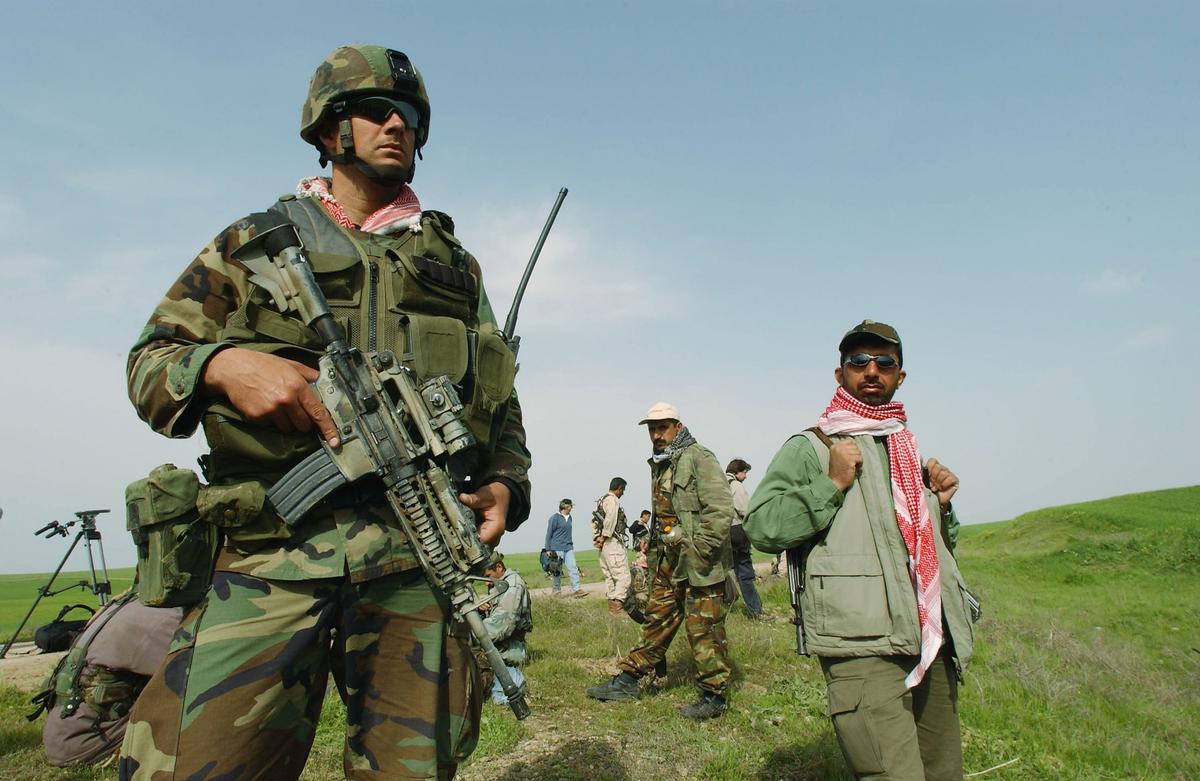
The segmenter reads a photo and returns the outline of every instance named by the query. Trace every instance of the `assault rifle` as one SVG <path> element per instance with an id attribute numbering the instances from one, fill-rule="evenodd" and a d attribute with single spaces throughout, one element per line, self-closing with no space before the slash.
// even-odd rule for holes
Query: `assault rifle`
<path id="1" fill-rule="evenodd" d="M 802 597 L 805 590 L 805 567 L 807 558 L 812 548 L 811 544 L 807 543 L 798 547 L 784 550 L 785 555 L 790 598 L 793 611 L 792 623 L 796 626 L 796 650 L 799 655 L 809 656 L 804 635 Z"/>
<path id="2" fill-rule="evenodd" d="M 288 525 L 298 524 L 317 503 L 335 490 L 372 474 L 382 482 L 384 495 L 431 584 L 449 596 L 453 616 L 467 625 L 486 655 L 517 719 L 530 715 L 523 687 L 516 685 L 486 631 L 478 607 L 490 599 L 478 600 L 473 584 L 491 554 L 478 536 L 474 514 L 458 500 L 458 486 L 467 475 L 456 456 L 476 446 L 476 440 L 462 419 L 463 406 L 453 383 L 444 375 L 421 381 L 389 351 L 365 353 L 349 345 L 314 277 L 295 225 L 274 211 L 251 214 L 255 236 L 233 253 L 252 273 L 251 281 L 268 291 L 281 312 L 295 311 L 320 337 L 325 346 L 314 388 L 338 429 L 339 444 L 335 449 L 322 439 L 322 447 L 303 460 L 268 491 L 269 500 Z"/>

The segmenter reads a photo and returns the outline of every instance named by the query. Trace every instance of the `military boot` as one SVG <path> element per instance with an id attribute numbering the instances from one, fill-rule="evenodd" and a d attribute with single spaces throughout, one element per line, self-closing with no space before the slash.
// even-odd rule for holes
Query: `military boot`
<path id="1" fill-rule="evenodd" d="M 622 672 L 605 683 L 589 688 L 586 692 L 588 696 L 598 700 L 611 701 L 628 701 L 640 699 L 640 692 L 637 678 L 626 672 Z"/>
<path id="2" fill-rule="evenodd" d="M 694 703 L 678 710 L 683 717 L 698 721 L 717 717 L 724 713 L 727 708 L 727 703 L 724 696 L 709 692 L 702 692 L 699 699 Z"/>

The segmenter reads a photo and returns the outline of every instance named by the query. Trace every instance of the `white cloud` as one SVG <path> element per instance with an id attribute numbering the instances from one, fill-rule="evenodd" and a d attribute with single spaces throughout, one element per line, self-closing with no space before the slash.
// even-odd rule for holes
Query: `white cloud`
<path id="1" fill-rule="evenodd" d="M 1139 350 L 1166 345 L 1173 341 L 1176 329 L 1173 325 L 1164 323 L 1147 324 L 1140 328 L 1121 341 L 1118 346 L 1120 350 L 1127 351 Z"/>
<path id="2" fill-rule="evenodd" d="M 1140 287 L 1144 276 L 1143 272 L 1137 271 L 1125 271 L 1105 270 L 1097 275 L 1093 275 L 1083 279 L 1082 288 L 1087 294 L 1095 296 L 1108 297 L 1124 295 L 1130 293 Z"/>

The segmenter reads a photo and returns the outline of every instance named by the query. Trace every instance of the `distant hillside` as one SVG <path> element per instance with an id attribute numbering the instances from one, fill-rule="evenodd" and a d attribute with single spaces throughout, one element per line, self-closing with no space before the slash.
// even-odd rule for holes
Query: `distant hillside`
<path id="1" fill-rule="evenodd" d="M 1123 496 L 1044 509 L 1024 514 L 1010 521 L 963 527 L 962 534 L 963 554 L 970 560 L 1001 557 L 1010 565 L 1023 567 L 1042 566 L 1049 560 L 1060 566 L 1085 568 L 1090 571 L 1109 570 L 1184 571 L 1194 573 L 1200 568 L 1200 485 Z"/>

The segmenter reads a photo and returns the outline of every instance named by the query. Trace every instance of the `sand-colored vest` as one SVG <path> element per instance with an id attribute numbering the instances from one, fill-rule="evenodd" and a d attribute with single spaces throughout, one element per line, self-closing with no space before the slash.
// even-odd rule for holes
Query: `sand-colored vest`
<path id="1" fill-rule="evenodd" d="M 882 459 L 873 436 L 853 436 L 863 457 L 861 476 L 852 484 L 826 535 L 813 549 L 807 560 L 803 604 L 805 636 L 810 652 L 819 656 L 846 657 L 919 654 L 920 637 L 915 594 L 908 570 L 908 554 L 897 524 L 890 487 L 889 464 Z M 964 581 L 941 533 L 935 536 L 942 588 L 941 593 L 945 624 L 960 670 L 966 667 L 973 650 L 973 632 Z M 811 442 L 823 470 L 828 472 L 829 450 L 812 431 L 802 433 Z M 939 523 L 940 512 L 936 496 L 926 488 L 926 501 L 935 524 Z"/>

